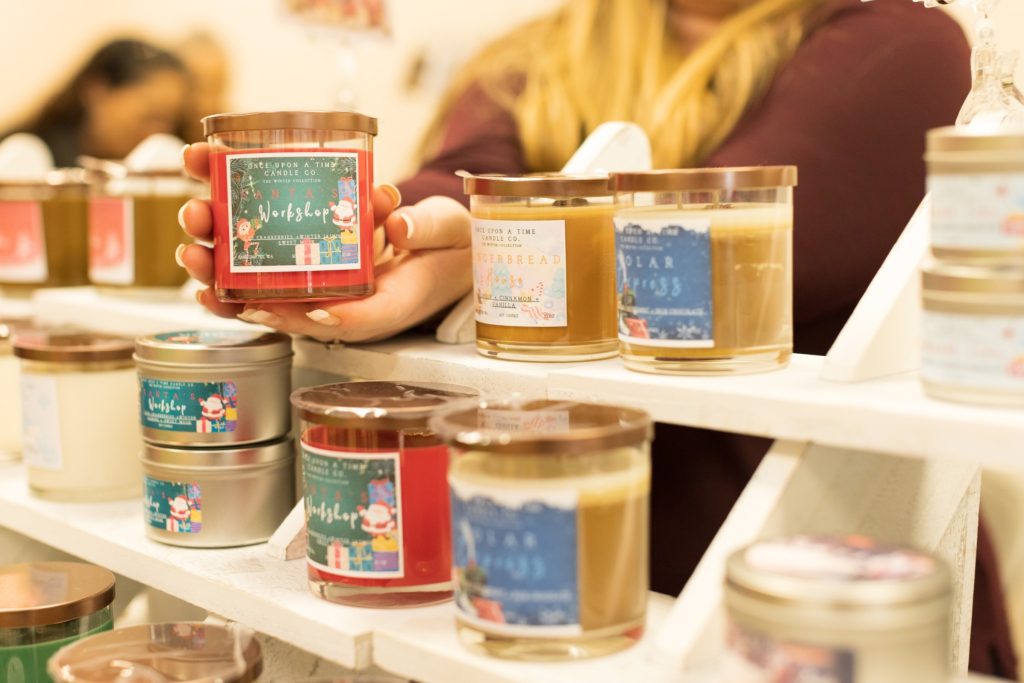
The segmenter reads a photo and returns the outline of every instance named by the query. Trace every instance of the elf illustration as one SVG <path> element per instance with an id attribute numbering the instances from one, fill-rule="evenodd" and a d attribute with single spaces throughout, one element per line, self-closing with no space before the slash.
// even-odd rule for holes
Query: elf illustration
<path id="1" fill-rule="evenodd" d="M 235 224 L 235 237 L 240 243 L 240 249 L 236 247 L 236 259 L 239 260 L 239 265 L 248 266 L 252 266 L 252 257 L 259 253 L 259 247 L 258 243 L 254 245 L 253 242 L 257 231 L 261 229 L 263 223 L 258 219 L 250 219 L 242 217 L 238 219 Z"/>

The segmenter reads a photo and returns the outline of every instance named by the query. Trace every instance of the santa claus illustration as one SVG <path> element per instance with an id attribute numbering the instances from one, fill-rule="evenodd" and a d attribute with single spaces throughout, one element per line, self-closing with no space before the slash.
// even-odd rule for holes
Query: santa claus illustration
<path id="1" fill-rule="evenodd" d="M 218 394 L 214 394 L 205 399 L 199 399 L 199 402 L 202 407 L 202 417 L 196 424 L 196 432 L 212 432 L 219 425 L 223 422 L 226 414 L 226 407 L 224 398 Z"/>
<path id="2" fill-rule="evenodd" d="M 182 532 L 186 533 L 190 531 L 190 523 L 191 507 L 187 498 L 183 495 L 179 495 L 174 498 L 167 498 L 170 506 L 169 514 L 166 525 L 167 530 L 173 532 Z"/>
<path id="3" fill-rule="evenodd" d="M 396 524 L 394 516 L 395 510 L 393 507 L 383 502 L 377 502 L 372 504 L 367 508 L 359 507 L 359 513 L 362 518 L 361 528 L 366 533 L 375 537 L 391 534 L 396 528 Z"/>
<path id="4" fill-rule="evenodd" d="M 332 222 L 343 231 L 353 231 L 356 223 L 355 203 L 350 198 L 341 198 L 338 203 L 329 203 L 332 210 Z"/>

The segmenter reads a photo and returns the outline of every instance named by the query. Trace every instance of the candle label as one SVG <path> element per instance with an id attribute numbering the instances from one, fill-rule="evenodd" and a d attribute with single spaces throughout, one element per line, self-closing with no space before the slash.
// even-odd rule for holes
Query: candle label
<path id="1" fill-rule="evenodd" d="M 134 218 L 134 205 L 132 199 L 122 198 L 92 198 L 89 203 L 89 277 L 91 281 L 99 284 L 132 285 L 135 275 Z"/>
<path id="2" fill-rule="evenodd" d="M 154 479 L 147 476 L 145 482 L 144 515 L 148 525 L 174 533 L 198 534 L 202 531 L 202 494 L 200 484 L 193 483 L 172 482 Z"/>
<path id="3" fill-rule="evenodd" d="M 23 457 L 29 467 L 48 470 L 63 470 L 63 459 L 61 439 L 60 410 L 56 377 L 22 372 L 20 378 L 23 430 Z"/>
<path id="4" fill-rule="evenodd" d="M 141 422 L 145 428 L 177 432 L 216 433 L 235 432 L 238 421 L 238 386 L 232 381 L 214 382 L 196 382 L 140 378 L 140 391 Z"/>
<path id="5" fill-rule="evenodd" d="M 322 449 L 303 443 L 304 502 L 307 532 L 307 556 L 309 564 L 322 572 L 340 577 L 397 579 L 405 576 L 405 563 L 403 544 L 402 487 L 399 452 L 353 452 Z"/>
<path id="6" fill-rule="evenodd" d="M 925 310 L 922 317 L 922 378 L 933 383 L 997 391 L 1024 393 L 1024 316 L 994 315 L 969 315 Z"/>
<path id="7" fill-rule="evenodd" d="M 48 278 L 48 269 L 42 209 L 39 202 L 29 201 L 0 201 L 0 281 L 15 283 L 34 283 L 45 282 Z"/>
<path id="8" fill-rule="evenodd" d="M 779 681 L 810 681 L 826 683 L 856 683 L 856 659 L 853 652 L 845 649 L 831 648 L 802 643 L 777 640 L 769 636 L 742 628 L 730 620 L 726 637 L 726 652 L 723 658 L 721 676 L 722 683 L 743 683 Z"/>
<path id="9" fill-rule="evenodd" d="M 581 634 L 577 561 L 577 526 L 578 495 L 575 491 L 492 487 L 469 484 L 450 477 L 453 532 L 455 601 L 460 619 L 487 632 L 511 636 L 573 636 Z"/>
<path id="10" fill-rule="evenodd" d="M 476 299 L 475 315 L 478 322 L 508 327 L 566 327 L 567 319 L 565 220 L 514 221 L 476 219 L 472 220 L 472 244 L 474 283 Z"/>
<path id="11" fill-rule="evenodd" d="M 354 153 L 332 152 L 312 152 L 290 153 L 227 154 L 228 211 L 232 273 L 334 271 L 359 269 L 361 265 L 360 246 L 361 233 L 358 155 Z"/>
<path id="12" fill-rule="evenodd" d="M 1024 174 L 933 174 L 928 177 L 928 188 L 931 198 L 931 239 L 934 247 L 946 248 L 1006 250 L 1024 250 Z"/>
<path id="13" fill-rule="evenodd" d="M 663 219 L 640 219 L 625 217 L 615 219 L 617 293 L 619 317 L 618 323 L 620 340 L 650 346 L 686 348 L 714 347 L 710 233 L 710 220 L 689 218 L 668 221 Z"/>

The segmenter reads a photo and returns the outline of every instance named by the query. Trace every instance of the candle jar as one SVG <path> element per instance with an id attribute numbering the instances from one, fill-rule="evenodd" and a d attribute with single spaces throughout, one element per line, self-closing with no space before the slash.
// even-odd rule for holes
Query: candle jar
<path id="1" fill-rule="evenodd" d="M 134 497 L 140 493 L 141 473 L 138 458 L 141 441 L 137 419 L 136 386 L 132 358 L 133 342 L 128 339 L 92 334 L 24 331 L 14 337 L 14 354 L 20 358 L 20 377 L 23 418 L 23 450 L 29 486 L 37 495 L 57 500 L 92 501 Z"/>
<path id="2" fill-rule="evenodd" d="M 18 362 L 13 353 L 11 338 L 18 328 L 28 326 L 29 319 L 3 316 L 0 320 L 0 386 L 11 392 L 15 392 L 19 384 L 19 375 Z M 20 400 L 11 400 L 0 413 L 0 461 L 20 459 L 22 423 Z"/>
<path id="3" fill-rule="evenodd" d="M 451 598 L 451 547 L 447 484 L 448 448 L 426 424 L 430 415 L 476 395 L 474 390 L 460 386 L 377 382 L 351 382 L 301 389 L 292 394 L 292 402 L 302 417 L 303 488 L 307 533 L 308 579 L 312 592 L 330 601 L 360 606 L 395 607 L 435 603 Z"/>
<path id="4" fill-rule="evenodd" d="M 145 481 L 143 508 L 147 537 L 171 545 L 201 547 L 234 547 L 264 542 L 271 536 L 295 504 L 295 454 L 293 440 L 287 438 L 265 444 L 215 449 L 168 447 L 147 443 L 143 451 L 142 464 Z"/>
<path id="5" fill-rule="evenodd" d="M 473 264 L 477 349 L 482 355 L 509 360 L 550 361 L 587 360 L 614 356 L 616 352 L 612 217 L 614 209 L 605 177 L 549 176 L 465 176 L 464 191 L 471 196 Z"/>
<path id="6" fill-rule="evenodd" d="M 982 404 L 1024 406 L 1024 264 L 1013 266 L 956 265 L 945 263 L 934 263 L 924 267 L 922 279 L 923 312 L 922 319 L 922 361 L 921 376 L 925 392 L 936 398 Z"/>
<path id="7" fill-rule="evenodd" d="M 108 683 L 112 681 L 142 681 L 160 683 L 250 683 L 258 680 L 263 669 L 263 658 L 259 643 L 251 630 L 234 623 L 225 626 L 203 623 L 184 622 L 134 626 L 118 629 L 89 638 L 59 650 L 49 662 L 48 672 L 55 683 Z"/>
<path id="8" fill-rule="evenodd" d="M 927 185 L 931 204 L 931 251 L 937 259 L 982 263 L 1010 259 L 1019 262 L 1024 259 L 1024 132 L 983 133 L 952 127 L 934 129 L 928 133 L 926 158 L 928 169 Z"/>
<path id="9" fill-rule="evenodd" d="M 111 604 L 114 598 L 115 579 L 113 574 L 105 569 L 87 564 L 67 562 L 38 562 L 0 566 L 0 678 L 6 683 L 37 683 L 46 679 L 46 663 L 55 652 L 74 641 L 112 629 L 113 623 Z"/>
<path id="10" fill-rule="evenodd" d="M 796 183 L 796 167 L 722 168 L 611 174 L 618 206 L 615 223 L 619 348 L 627 368 L 645 372 L 689 374 L 720 374 L 762 371 L 784 367 L 792 354 L 792 188 Z"/>
<path id="11" fill-rule="evenodd" d="M 499 657 L 528 660 L 577 659 L 609 653 L 633 645 L 644 632 L 647 599 L 651 421 L 645 412 L 618 407 L 553 401 L 495 401 L 445 414 L 430 422 L 453 449 L 449 478 L 451 491 L 456 619 L 461 639 L 469 646 Z"/>
<path id="12" fill-rule="evenodd" d="M 950 577 L 944 565 L 933 557 L 912 549 L 885 545 L 864 537 L 798 537 L 758 542 L 733 554 L 727 562 L 725 601 L 729 621 L 721 681 L 727 683 L 785 680 L 841 681 L 845 683 L 945 683 L 950 675 L 949 635 L 951 626 Z"/>
<path id="13" fill-rule="evenodd" d="M 278 439 L 290 432 L 291 411 L 287 399 L 291 386 L 292 339 L 286 334 L 242 331 L 180 331 L 144 337 L 137 340 L 135 357 L 139 380 L 139 407 L 143 438 L 154 444 L 193 446 L 212 446 L 253 443 Z"/>
<path id="14" fill-rule="evenodd" d="M 373 240 L 374 220 L 371 198 L 373 179 L 372 137 L 377 133 L 377 119 L 350 112 L 319 112 L 309 111 L 214 115 L 202 120 L 210 144 L 211 192 L 214 220 L 215 292 L 221 301 L 309 301 L 364 297 L 373 293 Z"/>
<path id="15" fill-rule="evenodd" d="M 40 182 L 0 182 L 0 285 L 7 291 L 21 292 L 40 287 L 73 286 L 87 284 L 88 248 L 87 207 L 88 187 L 83 169 L 63 169 L 49 172 Z"/>
<path id="16" fill-rule="evenodd" d="M 122 177 L 106 177 L 94 184 L 88 207 L 89 245 L 89 278 L 92 283 L 109 288 L 118 293 L 126 293 L 129 288 L 145 288 L 146 297 L 154 294 L 153 288 L 180 287 L 189 277 L 175 262 L 174 252 L 182 237 L 177 221 L 177 211 L 184 202 L 202 193 L 202 186 L 178 173 L 137 173 Z"/>

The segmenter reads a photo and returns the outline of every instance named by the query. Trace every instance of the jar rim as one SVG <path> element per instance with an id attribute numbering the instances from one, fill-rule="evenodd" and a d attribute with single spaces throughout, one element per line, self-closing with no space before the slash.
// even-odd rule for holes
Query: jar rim
<path id="1" fill-rule="evenodd" d="M 207 116 L 202 119 L 205 137 L 225 133 L 264 130 L 285 130 L 289 129 L 312 130 L 332 130 L 360 132 L 376 136 L 378 131 L 378 119 L 353 111 L 328 110 L 293 111 L 271 111 L 240 113 L 223 113 Z"/>
<path id="2" fill-rule="evenodd" d="M 611 172 L 609 181 L 611 188 L 616 192 L 704 191 L 750 189 L 765 189 L 796 186 L 798 177 L 797 167 L 790 165 L 774 166 L 720 167 L 657 170 L 640 172 Z"/>
<path id="3" fill-rule="evenodd" d="M 327 384 L 298 389 L 291 394 L 291 402 L 305 420 L 334 426 L 368 428 L 378 424 L 383 428 L 425 426 L 427 419 L 438 411 L 476 399 L 480 392 L 467 386 L 438 383 L 377 381 L 356 381 Z"/>
<path id="4" fill-rule="evenodd" d="M 948 292 L 990 294 L 1024 294 L 1024 266 L 999 264 L 982 265 L 953 264 L 934 262 L 921 267 L 922 287 L 925 293 L 932 292 Z"/>
<path id="5" fill-rule="evenodd" d="M 465 171 L 457 171 L 456 175 L 462 178 L 464 194 L 472 195 L 512 197 L 552 197 L 565 198 L 610 196 L 612 192 L 608 185 L 608 174 L 569 174 L 547 173 L 516 175 L 492 174 L 472 174 Z"/>
<path id="6" fill-rule="evenodd" d="M 27 360 L 49 362 L 84 362 L 131 361 L 134 350 L 134 340 L 119 336 L 93 333 L 31 329 L 15 330 L 11 343 L 15 356 Z"/>
<path id="7" fill-rule="evenodd" d="M 24 628 L 57 624 L 85 617 L 108 607 L 113 601 L 115 593 L 115 577 L 109 570 L 91 564 L 72 562 L 35 562 L 0 566 L 0 601 L 0 628 Z"/>
<path id="8" fill-rule="evenodd" d="M 1003 128 L 995 132 L 985 132 L 960 128 L 952 125 L 929 130 L 927 134 L 926 157 L 936 153 L 949 152 L 977 152 L 1024 153 L 1024 127 Z"/>

